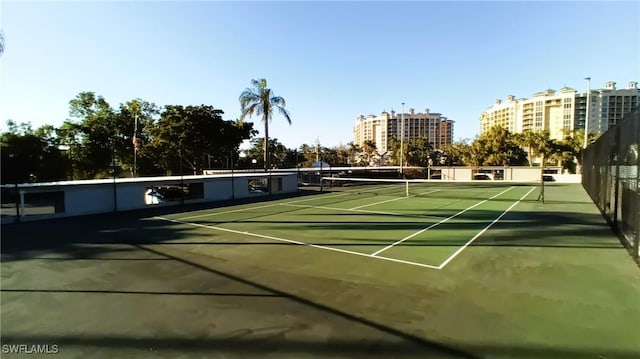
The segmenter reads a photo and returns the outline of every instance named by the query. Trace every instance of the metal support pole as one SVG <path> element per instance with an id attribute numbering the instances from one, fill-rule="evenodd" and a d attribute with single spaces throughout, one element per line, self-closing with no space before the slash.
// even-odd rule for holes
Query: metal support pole
<path id="1" fill-rule="evenodd" d="M 585 80 L 587 80 L 587 87 L 586 102 L 587 102 L 586 106 L 585 119 L 584 136 L 583 145 L 583 149 L 587 149 L 589 129 L 588 131 L 590 104 L 590 82 L 591 78 L 586 76 Z"/>
<path id="2" fill-rule="evenodd" d="M 402 103 L 402 107 L 400 137 L 401 144 L 400 149 L 400 172 L 402 177 L 404 178 L 403 163 L 404 165 L 404 107 L 405 103 L 403 101 Z"/>
<path id="3" fill-rule="evenodd" d="M 133 137 L 134 151 L 133 172 L 133 177 L 137 177 L 137 158 L 138 142 L 137 135 L 138 125 L 138 121 L 137 114 L 135 114 L 134 117 L 134 133 Z"/>
<path id="4" fill-rule="evenodd" d="M 17 222 L 20 222 L 21 218 L 25 216 L 26 215 L 25 210 L 25 201 L 24 199 L 25 191 L 21 191 L 17 190 L 17 183 L 16 185 L 16 189 L 18 196 L 18 201 L 16 209 L 17 209 Z"/>
<path id="5" fill-rule="evenodd" d="M 233 151 L 230 152 L 231 164 L 231 183 L 232 195 L 232 199 L 235 199 L 235 191 L 234 174 L 233 155 Z"/>
<path id="6" fill-rule="evenodd" d="M 180 148 L 179 152 L 180 162 L 180 193 L 181 205 L 185 204 L 184 203 L 184 188 L 183 169 L 183 163 L 182 148 L 182 144 L 180 141 Z"/>
<path id="7" fill-rule="evenodd" d="M 320 162 L 319 160 L 320 166 L 320 173 L 319 177 L 320 183 L 320 190 L 322 193 L 323 189 L 323 183 L 322 178 L 323 166 L 322 157 L 320 157 Z"/>
<path id="8" fill-rule="evenodd" d="M 299 164 L 299 160 L 297 148 L 295 152 L 296 154 L 296 169 L 297 181 L 296 185 L 298 189 L 299 192 L 300 190 L 300 177 Z"/>
<path id="9" fill-rule="evenodd" d="M 118 208 L 117 201 L 117 195 L 116 174 L 116 170 L 115 149 L 115 143 L 112 143 L 112 166 L 113 186 L 113 201 L 114 207 L 113 212 L 117 212 Z"/>

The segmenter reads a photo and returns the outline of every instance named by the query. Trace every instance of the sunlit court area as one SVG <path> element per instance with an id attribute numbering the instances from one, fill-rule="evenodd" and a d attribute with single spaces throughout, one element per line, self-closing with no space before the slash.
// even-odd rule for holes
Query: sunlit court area
<path id="1" fill-rule="evenodd" d="M 64 357 L 143 357 L 404 358 L 633 358 L 638 356 L 640 271 L 580 184 L 546 183 L 544 205 L 540 200 L 541 183 L 489 182 L 459 183 L 360 179 L 326 179 L 321 187 L 307 187 L 292 195 L 194 205 L 151 208 L 145 210 L 5 225 L 2 229 L 2 313 L 3 343 L 55 344 Z"/>

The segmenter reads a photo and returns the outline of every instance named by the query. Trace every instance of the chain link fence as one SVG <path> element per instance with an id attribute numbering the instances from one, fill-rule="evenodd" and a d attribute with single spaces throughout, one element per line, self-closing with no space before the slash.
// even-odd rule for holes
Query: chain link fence
<path id="1" fill-rule="evenodd" d="M 640 189 L 640 175 L 638 170 L 640 166 L 640 109 L 626 115 L 620 123 L 610 129 L 584 151 L 582 184 L 605 218 L 618 234 L 636 261 L 640 264 Z"/>

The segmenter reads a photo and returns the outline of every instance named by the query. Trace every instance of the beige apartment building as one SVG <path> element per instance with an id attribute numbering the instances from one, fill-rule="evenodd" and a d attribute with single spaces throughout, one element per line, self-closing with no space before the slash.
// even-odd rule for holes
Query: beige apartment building
<path id="1" fill-rule="evenodd" d="M 394 111 L 388 112 L 384 111 L 379 115 L 359 116 L 356 120 L 353 130 L 354 143 L 362 147 L 365 141 L 370 140 L 375 143 L 379 154 L 387 152 L 391 152 L 389 140 L 395 136 L 399 141 L 401 137 L 402 123 L 404 117 L 404 124 L 403 135 L 404 140 L 426 137 L 433 145 L 436 150 L 444 147 L 444 146 L 452 143 L 453 135 L 453 125 L 454 121 L 450 120 L 438 113 L 430 113 L 428 108 L 422 113 L 417 113 L 411 108 L 408 113 L 402 114 Z"/>
<path id="2" fill-rule="evenodd" d="M 522 98 L 518 99 L 511 95 L 504 101 L 498 100 L 480 116 L 480 135 L 496 125 L 500 125 L 513 133 L 519 133 L 525 131 L 548 131 L 552 139 L 560 139 L 578 129 L 585 129 L 587 93 L 578 94 L 574 88 L 564 87 L 557 91 L 551 89 L 533 94 L 531 99 Z M 615 82 L 607 82 L 603 89 L 591 89 L 589 97 L 591 103 L 587 132 L 599 135 L 618 122 L 626 114 L 639 106 L 640 98 L 640 90 L 637 86 L 637 82 L 630 82 L 626 89 L 616 89 Z"/>

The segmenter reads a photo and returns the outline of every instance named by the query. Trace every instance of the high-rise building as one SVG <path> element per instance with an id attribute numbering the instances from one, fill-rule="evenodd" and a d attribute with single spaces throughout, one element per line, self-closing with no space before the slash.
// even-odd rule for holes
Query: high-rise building
<path id="1" fill-rule="evenodd" d="M 394 111 L 388 112 L 384 111 L 378 116 L 374 115 L 362 116 L 357 117 L 353 131 L 354 143 L 362 147 L 364 142 L 369 140 L 374 142 L 379 153 L 391 152 L 389 140 L 394 137 L 400 142 L 402 123 L 404 117 L 404 129 L 403 140 L 422 138 L 427 138 L 433 145 L 436 150 L 452 143 L 453 135 L 453 125 L 454 121 L 450 120 L 438 113 L 430 113 L 429 109 L 425 109 L 424 113 L 417 113 L 411 108 L 408 113 L 401 114 Z"/>
<path id="2" fill-rule="evenodd" d="M 496 125 L 500 125 L 513 133 L 548 130 L 551 139 L 561 139 L 575 130 L 585 128 L 586 106 L 587 97 L 585 93 L 578 94 L 576 90 L 567 86 L 557 91 L 547 90 L 533 94 L 531 99 L 516 99 L 511 94 L 504 103 L 500 100 L 480 115 L 480 135 Z M 588 111 L 589 121 L 586 131 L 599 135 L 615 124 L 626 114 L 640 105 L 640 90 L 637 86 L 637 82 L 630 82 L 626 89 L 615 89 L 615 82 L 607 82 L 604 89 L 591 90 L 590 97 L 591 106 Z"/>
<path id="3" fill-rule="evenodd" d="M 480 133 L 484 133 L 494 126 L 498 125 L 508 130 L 513 133 L 518 132 L 517 126 L 518 124 L 519 102 L 513 95 L 509 95 L 505 101 L 497 99 L 491 108 L 481 114 L 480 125 Z"/>
<path id="4" fill-rule="evenodd" d="M 637 82 L 629 82 L 626 89 L 616 89 L 616 83 L 611 81 L 606 83 L 604 89 L 592 90 L 590 95 L 591 107 L 589 113 L 589 124 L 587 130 L 591 133 L 602 134 L 608 129 L 614 126 L 627 114 L 640 106 L 640 90 L 637 85 Z M 586 93 L 584 96 L 586 102 Z"/>

